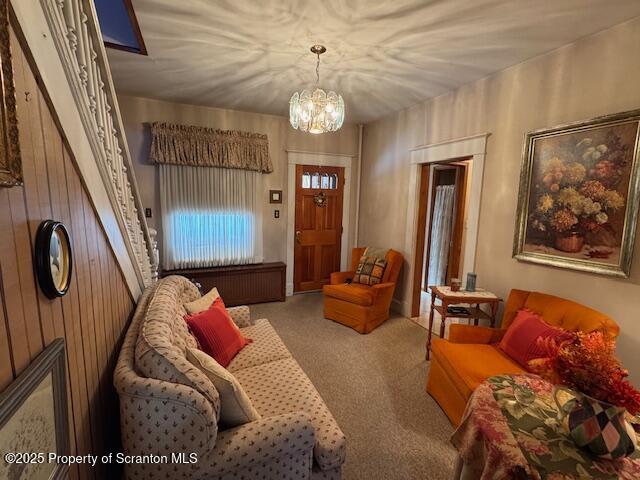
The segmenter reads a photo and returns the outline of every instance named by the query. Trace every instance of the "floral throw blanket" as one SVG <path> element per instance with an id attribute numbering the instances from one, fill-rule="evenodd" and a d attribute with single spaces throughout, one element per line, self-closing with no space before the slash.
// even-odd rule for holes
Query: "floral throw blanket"
<path id="1" fill-rule="evenodd" d="M 640 478 L 640 454 L 637 450 L 631 457 L 613 461 L 596 459 L 578 448 L 566 433 L 557 418 L 557 408 L 551 394 L 553 385 L 534 375 L 502 375 L 490 378 L 476 389 L 469 402 L 464 418 L 452 438 L 452 443 L 457 447 L 461 457 L 467 466 L 483 479 L 529 478 L 554 480 L 617 479 L 631 480 Z"/>

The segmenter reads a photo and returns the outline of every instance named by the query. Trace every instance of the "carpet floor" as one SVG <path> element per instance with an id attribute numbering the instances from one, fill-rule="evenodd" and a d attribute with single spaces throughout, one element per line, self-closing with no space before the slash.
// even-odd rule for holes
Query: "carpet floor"
<path id="1" fill-rule="evenodd" d="M 435 480 L 451 478 L 455 461 L 455 451 L 448 441 L 453 430 L 448 420 L 437 404 L 425 391 L 428 363 L 424 360 L 426 331 L 408 319 L 399 316 L 390 319 L 372 333 L 361 335 L 347 327 L 323 318 L 321 294 L 313 293 L 288 297 L 286 302 L 255 305 L 251 306 L 252 318 L 268 318 L 276 330 L 324 399 L 347 438 L 347 457 L 343 470 L 344 480 L 403 479 L 418 479 Z"/>

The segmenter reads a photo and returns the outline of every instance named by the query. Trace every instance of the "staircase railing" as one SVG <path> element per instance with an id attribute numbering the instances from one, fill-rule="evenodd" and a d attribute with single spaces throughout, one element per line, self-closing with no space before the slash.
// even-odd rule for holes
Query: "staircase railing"
<path id="1" fill-rule="evenodd" d="M 146 287 L 156 280 L 158 268 L 156 243 L 147 225 L 134 173 L 113 83 L 94 5 L 90 0 L 39 0 L 61 61 L 95 159 L 101 177 L 104 183 L 128 252 L 132 260 L 141 287 Z"/>

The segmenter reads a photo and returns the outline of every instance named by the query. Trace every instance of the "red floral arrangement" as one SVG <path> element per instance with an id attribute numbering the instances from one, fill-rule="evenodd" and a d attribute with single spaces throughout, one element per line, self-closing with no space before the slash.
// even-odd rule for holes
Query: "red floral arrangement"
<path id="1" fill-rule="evenodd" d="M 615 344 L 614 340 L 606 338 L 602 332 L 597 331 L 589 333 L 575 332 L 567 339 L 558 342 L 551 338 L 545 339 L 539 339 L 539 346 L 545 351 L 546 357 L 532 360 L 529 364 L 533 371 L 552 383 L 557 384 L 562 384 L 579 391 L 594 398 L 626 409 L 632 415 L 640 414 L 640 392 L 626 378 L 629 372 L 624 369 L 615 355 Z"/>

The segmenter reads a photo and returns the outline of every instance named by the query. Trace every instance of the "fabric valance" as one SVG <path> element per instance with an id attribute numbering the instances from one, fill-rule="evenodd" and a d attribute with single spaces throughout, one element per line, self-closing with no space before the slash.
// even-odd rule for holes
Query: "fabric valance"
<path id="1" fill-rule="evenodd" d="M 149 160 L 153 163 L 208 167 L 217 167 L 250 170 L 265 173 L 271 173 L 273 168 L 269 152 L 267 135 L 261 134 L 229 130 L 228 131 L 195 126 L 188 126 L 172 124 L 161 122 L 153 122 L 151 126 L 152 140 Z"/>

